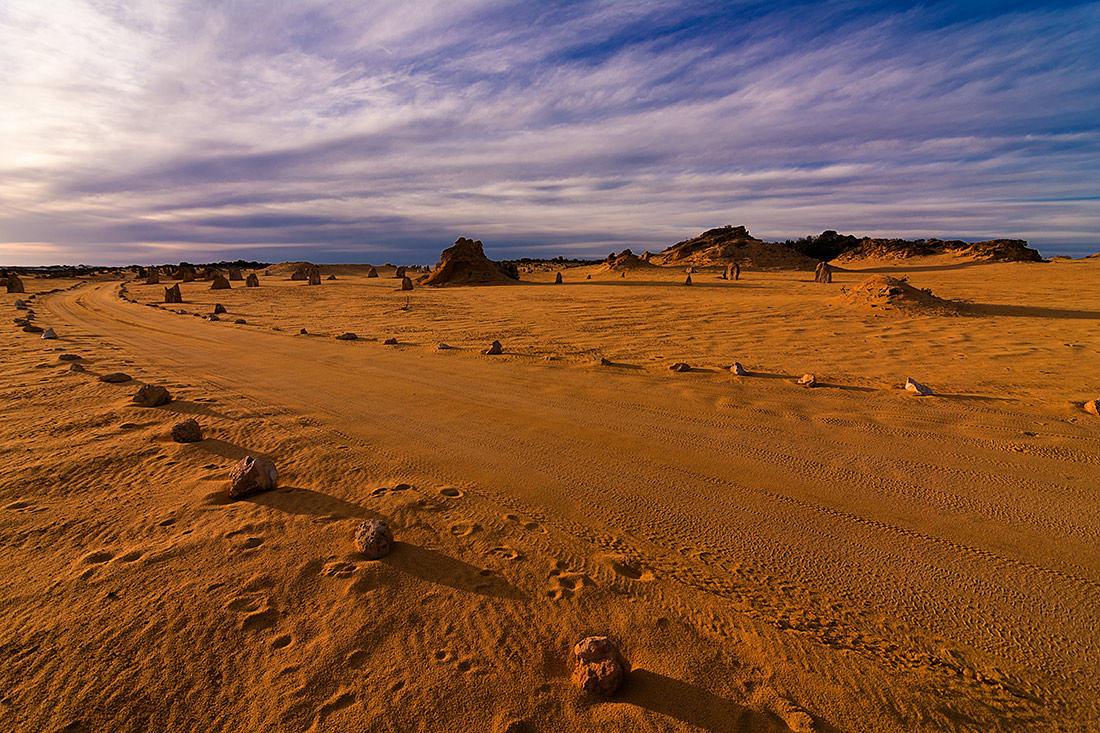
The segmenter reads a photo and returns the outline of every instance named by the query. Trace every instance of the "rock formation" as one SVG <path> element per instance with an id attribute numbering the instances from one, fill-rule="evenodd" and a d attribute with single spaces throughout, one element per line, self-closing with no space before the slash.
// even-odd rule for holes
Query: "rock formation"
<path id="1" fill-rule="evenodd" d="M 214 305 L 213 314 L 222 314 L 227 312 L 227 309 L 222 304 L 218 303 Z"/>
<path id="2" fill-rule="evenodd" d="M 247 277 L 245 281 L 246 287 L 258 287 L 259 283 L 258 276 L 254 273 L 250 273 Z"/>
<path id="3" fill-rule="evenodd" d="M 132 402 L 139 406 L 148 407 L 156 407 L 167 403 L 172 399 L 168 390 L 160 385 L 147 385 L 141 387 L 138 391 L 132 398 Z"/>
<path id="4" fill-rule="evenodd" d="M 238 318 L 234 320 L 234 323 L 240 325 L 247 325 L 247 323 L 246 319 L 242 318 Z"/>
<path id="5" fill-rule="evenodd" d="M 230 283 L 225 277 L 218 275 L 213 278 L 211 289 L 212 290 L 232 289 Z"/>
<path id="6" fill-rule="evenodd" d="M 35 325 L 28 322 L 27 324 L 23 326 L 22 330 L 27 333 L 42 333 L 43 329 L 40 327 Z"/>
<path id="7" fill-rule="evenodd" d="M 174 442 L 185 443 L 197 442 L 203 439 L 201 427 L 195 418 L 190 418 L 173 424 L 170 434 Z"/>
<path id="8" fill-rule="evenodd" d="M 79 363 L 71 363 L 69 366 L 69 370 L 75 372 L 81 372 L 85 371 L 85 367 Z"/>
<path id="9" fill-rule="evenodd" d="M 737 262 L 733 263 L 727 264 L 722 277 L 723 279 L 735 281 L 739 280 L 740 272 L 740 266 Z"/>
<path id="10" fill-rule="evenodd" d="M 557 272 L 556 275 L 555 280 L 555 284 L 562 284 L 563 282 L 563 277 L 561 272 Z"/>
<path id="11" fill-rule="evenodd" d="M 677 362 L 669 366 L 669 370 L 675 372 L 686 372 L 691 371 L 691 367 L 686 363 L 681 362 Z"/>
<path id="12" fill-rule="evenodd" d="M 367 273 L 366 278 L 378 278 L 377 267 L 371 266 Z"/>
<path id="13" fill-rule="evenodd" d="M 401 279 L 406 277 L 406 267 L 400 266 L 395 269 L 394 279 Z"/>
<path id="14" fill-rule="evenodd" d="M 1094 399 L 1084 403 L 1083 408 L 1088 413 L 1095 415 L 1100 416 L 1100 399 Z"/>
<path id="15" fill-rule="evenodd" d="M 743 376 L 747 374 L 746 370 L 744 368 L 741 363 L 736 361 L 729 367 L 729 371 L 735 375 L 739 376 Z"/>
<path id="16" fill-rule="evenodd" d="M 402 281 L 400 289 L 402 291 L 410 291 L 414 289 L 413 284 L 410 278 L 406 276 L 402 278 Z"/>
<path id="17" fill-rule="evenodd" d="M 278 474 L 274 463 L 266 459 L 247 456 L 233 466 L 230 471 L 230 483 L 229 498 L 234 499 L 240 498 L 250 493 L 269 490 L 277 486 Z"/>
<path id="18" fill-rule="evenodd" d="M 932 295 L 929 291 L 918 289 L 909 284 L 907 280 L 879 274 L 870 276 L 856 285 L 849 288 L 839 300 L 847 306 L 876 308 L 885 311 L 892 311 L 933 315 L 953 315 L 961 311 L 958 304 Z"/>
<path id="19" fill-rule="evenodd" d="M 58 360 L 66 362 L 72 362 L 79 361 L 83 358 L 77 354 L 67 353 L 63 353 L 58 356 Z"/>
<path id="20" fill-rule="evenodd" d="M 612 253 L 602 267 L 602 271 L 619 271 L 624 278 L 626 270 L 639 269 L 654 269 L 657 267 L 651 264 L 647 261 L 634 255 L 630 249 L 625 249 L 617 255 Z"/>
<path id="21" fill-rule="evenodd" d="M 40 338 L 50 340 L 58 338 L 54 328 L 48 327 L 42 334 Z"/>
<path id="22" fill-rule="evenodd" d="M 482 241 L 459 238 L 452 247 L 445 249 L 441 254 L 440 263 L 422 280 L 423 284 L 431 286 L 509 284 L 518 280 L 518 273 L 513 266 L 509 267 L 489 259 L 484 253 Z"/>
<path id="23" fill-rule="evenodd" d="M 233 268 L 229 268 L 228 279 L 231 281 L 240 281 L 245 280 L 240 270 Z"/>
<path id="24" fill-rule="evenodd" d="M 733 263 L 763 269 L 813 270 L 817 261 L 798 252 L 786 244 L 765 242 L 754 237 L 742 226 L 727 226 L 709 230 L 698 236 L 678 243 L 653 256 L 651 260 L 659 264 L 684 266 L 691 265 L 699 267 L 705 266 L 726 265 Z"/>
<path id="25" fill-rule="evenodd" d="M 155 268 L 150 268 L 147 275 L 145 280 L 145 284 L 151 285 L 152 284 L 159 284 L 160 280 L 159 271 Z"/>
<path id="26" fill-rule="evenodd" d="M 15 274 L 10 274 L 7 279 L 6 284 L 6 289 L 8 293 L 25 293 L 24 285 L 21 279 Z"/>
<path id="27" fill-rule="evenodd" d="M 391 552 L 394 540 L 392 532 L 386 523 L 378 520 L 364 520 L 357 528 L 355 534 L 355 543 L 358 551 L 371 560 L 375 560 L 385 556 Z"/>
<path id="28" fill-rule="evenodd" d="M 398 340 L 394 337 L 390 337 L 383 341 L 383 345 L 398 345 Z"/>
<path id="29" fill-rule="evenodd" d="M 182 297 L 178 283 L 172 286 L 165 288 L 164 301 L 166 303 L 182 303 Z"/>
<path id="30" fill-rule="evenodd" d="M 308 285 L 312 286 L 321 284 L 321 280 L 319 268 L 314 267 L 309 270 L 308 277 Z"/>
<path id="31" fill-rule="evenodd" d="M 832 283 L 832 267 L 828 264 L 824 262 L 820 262 L 815 269 L 815 282 L 820 283 Z"/>
<path id="32" fill-rule="evenodd" d="M 337 280 L 337 278 L 335 274 L 331 274 L 325 279 L 328 281 L 333 281 Z"/>
<path id="33" fill-rule="evenodd" d="M 620 688 L 625 676 L 630 670 L 630 666 L 612 640 L 606 637 L 588 637 L 577 643 L 573 649 L 573 667 L 571 676 L 574 684 L 588 692 L 608 696 L 612 695 Z"/>
<path id="34" fill-rule="evenodd" d="M 688 286 L 692 285 L 692 279 L 690 274 L 687 276 L 684 284 Z"/>

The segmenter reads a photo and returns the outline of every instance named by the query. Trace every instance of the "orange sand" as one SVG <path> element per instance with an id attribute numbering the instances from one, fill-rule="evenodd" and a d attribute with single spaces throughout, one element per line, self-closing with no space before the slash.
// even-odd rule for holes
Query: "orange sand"
<path id="1" fill-rule="evenodd" d="M 322 267 L 321 287 L 261 275 L 261 288 L 212 291 L 202 281 L 181 285 L 187 312 L 230 311 L 219 324 L 119 300 L 116 283 L 25 280 L 28 292 L 75 286 L 35 302 L 38 324 L 57 328 L 57 342 L 12 328 L 3 345 L 0 485 L 1 729 L 20 731 L 274 730 L 363 731 L 788 730 L 846 730 L 1099 730 L 1100 421 L 1079 408 L 1098 395 L 1099 260 L 994 265 L 914 263 L 885 270 L 965 305 L 963 316 L 931 316 L 845 305 L 839 295 L 869 273 L 836 272 L 832 286 L 812 283 L 812 273 L 746 273 L 734 284 L 703 268 L 685 288 L 682 269 L 601 274 L 599 266 L 530 275 L 537 283 L 513 287 L 398 290 L 391 269 L 368 281 L 362 270 Z M 635 669 L 621 693 L 607 702 L 572 689 L 565 663 L 570 644 L 592 632 L 614 637 Z M 225 496 L 229 465 L 246 454 L 270 457 L 280 467 L 282 488 L 230 504 Z M 365 517 L 388 520 L 399 540 L 394 554 L 372 563 L 354 553 L 353 527 Z M 132 407 L 128 400 L 142 382 L 165 384 L 177 399 L 161 408 Z M 167 429 L 186 415 L 200 420 L 208 439 L 192 445 L 171 443 Z M 164 286 L 128 283 L 132 297 L 160 302 Z M 900 389 L 908 375 L 943 395 L 920 399 Z M 125 370 L 136 382 L 106 385 L 95 376 Z M 69 372 L 61 352 L 82 354 L 87 372 Z M 792 381 L 811 371 L 824 386 L 804 390 Z M 479 354 L 496 337 L 505 344 L 503 357 Z M 751 373 L 739 378 L 722 369 L 736 359 Z M 698 367 L 682 375 L 666 370 L 674 360 Z"/>

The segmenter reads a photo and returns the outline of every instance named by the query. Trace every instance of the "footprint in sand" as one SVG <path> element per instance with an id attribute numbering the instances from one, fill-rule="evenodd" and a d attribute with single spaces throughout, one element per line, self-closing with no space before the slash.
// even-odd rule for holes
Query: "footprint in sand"
<path id="1" fill-rule="evenodd" d="M 490 549 L 487 554 L 507 560 L 512 561 L 519 561 L 524 559 L 524 555 L 519 551 L 514 548 L 507 546 L 499 546 Z"/>
<path id="2" fill-rule="evenodd" d="M 595 584 L 590 577 L 584 573 L 567 571 L 564 567 L 564 563 L 559 560 L 557 569 L 550 572 L 549 579 L 549 587 L 545 595 L 554 600 L 563 600 L 571 598 L 578 594 L 585 588 Z"/>
<path id="3" fill-rule="evenodd" d="M 275 609 L 270 603 L 270 599 L 264 594 L 254 593 L 239 596 L 228 603 L 226 609 L 233 612 L 245 614 L 241 622 L 241 629 L 246 631 L 266 629 L 274 626 L 277 620 L 277 614 Z"/>
<path id="4" fill-rule="evenodd" d="M 348 654 L 345 660 L 348 667 L 352 669 L 358 669 L 364 666 L 367 662 L 369 660 L 370 654 L 367 650 L 361 649 L 357 649 Z"/>
<path id="5" fill-rule="evenodd" d="M 473 522 L 461 521 L 451 526 L 449 530 L 452 535 L 459 537 L 466 537 L 481 531 L 482 529 L 481 525 Z"/>
<path id="6" fill-rule="evenodd" d="M 654 576 L 652 572 L 642 564 L 623 557 L 609 557 L 606 561 L 615 574 L 623 578 L 636 581 L 642 581 L 646 582 L 654 580 Z"/>
<path id="7" fill-rule="evenodd" d="M 272 640 L 271 645 L 274 650 L 283 649 L 289 646 L 294 642 L 291 636 L 287 634 L 283 634 L 278 636 Z"/>
<path id="8" fill-rule="evenodd" d="M 321 571 L 321 575 L 340 578 L 350 577 L 358 567 L 353 563 L 341 561 L 333 561 L 325 564 Z"/>

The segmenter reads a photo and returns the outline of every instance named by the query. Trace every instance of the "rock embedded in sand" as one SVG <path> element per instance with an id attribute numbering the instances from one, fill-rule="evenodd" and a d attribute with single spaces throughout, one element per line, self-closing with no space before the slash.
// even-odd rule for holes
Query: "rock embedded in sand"
<path id="1" fill-rule="evenodd" d="M 168 390 L 162 386 L 148 384 L 141 387 L 133 397 L 132 402 L 138 406 L 149 407 L 156 407 L 167 403 L 172 399 Z"/>
<path id="2" fill-rule="evenodd" d="M 230 471 L 230 484 L 229 497 L 233 499 L 240 498 L 250 493 L 268 490 L 277 487 L 278 475 L 274 463 L 266 459 L 247 456 L 233 466 Z"/>
<path id="3" fill-rule="evenodd" d="M 259 287 L 259 281 L 257 275 L 254 273 L 250 273 L 245 280 L 246 287 Z"/>
<path id="4" fill-rule="evenodd" d="M 25 293 L 25 288 L 20 278 L 14 274 L 12 274 L 7 278 L 6 285 L 6 289 L 8 293 Z"/>
<path id="5" fill-rule="evenodd" d="M 308 335 L 308 333 L 307 329 L 303 328 L 301 328 L 299 332 L 300 335 Z"/>
<path id="6" fill-rule="evenodd" d="M 732 373 L 739 376 L 743 376 L 747 374 L 746 370 L 744 368 L 741 363 L 736 361 L 730 366 L 729 371 Z"/>
<path id="7" fill-rule="evenodd" d="M 222 314 L 227 312 L 227 309 L 222 304 L 218 303 L 219 304 L 215 304 L 213 311 L 214 314 Z"/>
<path id="8" fill-rule="evenodd" d="M 114 372 L 102 375 L 99 377 L 99 381 L 110 383 L 124 383 L 132 380 L 131 376 L 127 374 L 119 372 Z"/>
<path id="9" fill-rule="evenodd" d="M 391 337 L 384 340 L 383 344 L 386 345 L 397 345 L 399 341 L 395 338 Z"/>
<path id="10" fill-rule="evenodd" d="M 366 278 L 378 278 L 377 267 L 371 266 L 367 273 Z"/>
<path id="11" fill-rule="evenodd" d="M 58 338 L 56 333 L 52 327 L 49 327 L 42 333 L 41 338 L 44 339 L 56 339 Z"/>
<path id="12" fill-rule="evenodd" d="M 42 333 L 43 329 L 40 327 L 30 323 L 25 324 L 21 330 L 28 333 Z"/>
<path id="13" fill-rule="evenodd" d="M 82 359 L 82 357 L 76 354 L 68 353 L 63 353 L 58 356 L 58 360 L 67 362 L 78 361 Z"/>
<path id="14" fill-rule="evenodd" d="M 182 303 L 182 296 L 178 283 L 170 287 L 165 287 L 164 300 L 165 303 Z"/>
<path id="15" fill-rule="evenodd" d="M 173 440 L 180 443 L 188 443 L 201 441 L 203 439 L 201 427 L 195 418 L 190 418 L 173 424 L 170 434 Z"/>
<path id="16" fill-rule="evenodd" d="M 345 332 L 340 334 L 335 337 L 338 340 L 346 340 L 344 341 L 356 340 L 358 337 L 356 333 L 352 332 Z M 303 328 L 301 333 L 305 333 L 305 329 Z"/>
<path id="17" fill-rule="evenodd" d="M 230 281 L 221 275 L 218 275 L 213 278 L 211 290 L 231 289 Z"/>
<path id="18" fill-rule="evenodd" d="M 214 322 L 219 321 L 221 320 L 218 315 L 210 314 L 205 317 L 206 320 Z"/>
<path id="19" fill-rule="evenodd" d="M 363 520 L 356 529 L 355 542 L 358 551 L 370 559 L 378 559 L 387 555 L 391 552 L 394 539 L 392 532 L 386 523 L 378 520 Z"/>
<path id="20" fill-rule="evenodd" d="M 155 268 L 151 268 L 148 272 L 145 280 L 145 284 L 149 285 L 156 284 L 160 283 L 159 271 Z"/>
<path id="21" fill-rule="evenodd" d="M 81 364 L 77 363 L 71 363 L 68 370 L 76 372 L 81 372 L 85 371 L 85 367 Z"/>
<path id="22" fill-rule="evenodd" d="M 410 278 L 406 276 L 407 277 L 403 277 L 401 286 L 400 291 L 410 291 L 414 289 L 413 283 Z"/>
<path id="23" fill-rule="evenodd" d="M 321 284 L 321 280 L 319 268 L 314 267 L 309 270 L 308 275 L 308 285 L 312 286 Z"/>
<path id="24" fill-rule="evenodd" d="M 933 392 L 930 388 L 907 377 L 905 385 L 906 390 L 921 396 L 932 396 Z"/>
<path id="25" fill-rule="evenodd" d="M 240 270 L 233 268 L 229 268 L 229 274 L 228 279 L 231 281 L 240 281 L 244 279 Z"/>
<path id="26" fill-rule="evenodd" d="M 502 354 L 502 344 L 498 340 L 494 340 L 491 344 L 489 348 L 483 352 L 486 355 L 498 355 Z"/>
<path id="27" fill-rule="evenodd" d="M 573 670 L 571 676 L 574 684 L 588 692 L 608 696 L 612 695 L 620 688 L 625 676 L 630 670 L 630 666 L 612 640 L 607 637 L 587 637 L 576 644 L 573 649 Z"/>
<path id="28" fill-rule="evenodd" d="M 797 380 L 797 384 L 808 387 L 813 387 L 817 385 L 817 381 L 815 375 L 811 373 L 806 373 L 801 377 Z"/>
<path id="29" fill-rule="evenodd" d="M 489 285 L 514 283 L 519 277 L 518 269 L 514 265 L 497 262 L 490 259 L 485 255 L 482 242 L 461 237 L 455 241 L 454 245 L 442 251 L 439 264 L 420 282 L 424 285 L 435 287 L 453 285 Z"/>
<path id="30" fill-rule="evenodd" d="M 247 325 L 247 323 L 246 319 L 242 318 L 234 319 L 234 323 L 240 325 Z"/>
<path id="31" fill-rule="evenodd" d="M 1095 415 L 1100 416 L 1100 399 L 1094 399 L 1084 403 L 1083 408 L 1088 413 Z"/>
<path id="32" fill-rule="evenodd" d="M 677 362 L 669 366 L 669 370 L 675 372 L 687 372 L 691 370 L 691 366 L 686 363 L 681 362 Z"/>
<path id="33" fill-rule="evenodd" d="M 448 350 L 454 348 L 448 344 L 444 343 L 441 343 L 437 344 L 437 350 Z"/>
<path id="34" fill-rule="evenodd" d="M 333 281 L 337 280 L 337 278 L 335 274 L 331 274 L 325 279 L 329 281 Z"/>
<path id="35" fill-rule="evenodd" d="M 598 357 L 594 360 L 599 364 L 603 366 L 609 366 L 613 364 L 611 360 L 603 356 Z"/>

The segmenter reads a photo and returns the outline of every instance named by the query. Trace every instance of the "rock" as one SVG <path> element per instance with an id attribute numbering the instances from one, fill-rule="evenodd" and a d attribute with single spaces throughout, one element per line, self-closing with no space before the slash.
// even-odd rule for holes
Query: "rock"
<path id="1" fill-rule="evenodd" d="M 247 325 L 247 323 L 246 319 L 240 318 L 234 320 L 234 323 L 240 325 Z"/>
<path id="2" fill-rule="evenodd" d="M 278 475 L 274 463 L 266 459 L 247 456 L 233 466 L 230 471 L 230 483 L 229 498 L 234 499 L 240 498 L 250 493 L 268 490 L 277 487 Z"/>
<path id="3" fill-rule="evenodd" d="M 395 269 L 394 279 L 402 279 L 406 277 L 406 267 L 400 266 Z"/>
<path id="4" fill-rule="evenodd" d="M 68 370 L 76 372 L 81 372 L 85 371 L 85 367 L 81 364 L 77 363 L 71 363 Z"/>
<path id="5" fill-rule="evenodd" d="M 82 357 L 76 354 L 67 353 L 63 353 L 58 356 L 58 360 L 68 362 L 78 361 L 82 359 Z"/>
<path id="6" fill-rule="evenodd" d="M 308 331 L 304 328 L 301 328 L 299 332 L 300 335 L 308 335 Z"/>
<path id="7" fill-rule="evenodd" d="M 337 280 L 337 278 L 334 274 L 331 274 L 325 279 L 329 281 L 333 281 Z"/>
<path id="8" fill-rule="evenodd" d="M 393 534 L 387 524 L 378 520 L 364 520 L 357 528 L 355 534 L 355 543 L 358 551 L 370 559 L 374 560 L 386 556 L 391 552 L 393 543 Z"/>
<path id="9" fill-rule="evenodd" d="M 130 381 L 132 378 L 127 374 L 119 372 L 115 372 L 102 375 L 99 377 L 99 381 L 110 383 L 122 383 Z"/>
<path id="10" fill-rule="evenodd" d="M 41 339 L 58 339 L 57 335 L 52 327 L 46 329 L 42 334 Z"/>
<path id="11" fill-rule="evenodd" d="M 383 344 L 386 345 L 396 345 L 398 344 L 398 340 L 392 337 L 385 340 L 384 340 Z"/>
<path id="12" fill-rule="evenodd" d="M 486 355 L 498 355 L 502 354 L 502 345 L 498 340 L 494 340 L 488 349 L 483 352 Z"/>
<path id="13" fill-rule="evenodd" d="M 321 285 L 321 280 L 319 268 L 313 266 L 308 273 L 308 285 Z"/>
<path id="14" fill-rule="evenodd" d="M 27 308 L 27 303 L 25 300 L 16 298 L 14 301 L 14 305 L 16 309 L 20 309 L 22 310 Z"/>
<path id="15" fill-rule="evenodd" d="M 132 402 L 139 406 L 148 407 L 156 407 L 167 403 L 172 399 L 168 390 L 160 385 L 146 385 L 141 387 L 133 397 Z"/>
<path id="16" fill-rule="evenodd" d="M 227 309 L 221 304 L 215 304 L 213 311 L 214 314 L 222 314 L 227 312 Z"/>
<path id="17" fill-rule="evenodd" d="M 173 425 L 170 433 L 173 440 L 180 443 L 188 443 L 201 441 L 203 439 L 201 427 L 197 421 L 193 418 L 189 418 Z"/>
<path id="18" fill-rule="evenodd" d="M 730 372 L 738 376 L 743 376 L 747 374 L 741 363 L 735 361 L 729 368 Z"/>
<path id="19" fill-rule="evenodd" d="M 680 362 L 669 365 L 669 369 L 674 372 L 687 372 L 691 370 L 691 367 L 687 363 Z"/>
<path id="20" fill-rule="evenodd" d="M 609 366 L 613 364 L 611 360 L 603 356 L 601 356 L 593 360 L 602 366 Z"/>
<path id="21" fill-rule="evenodd" d="M 577 643 L 573 649 L 573 664 L 572 679 L 574 684 L 588 692 L 608 696 L 613 695 L 620 687 L 626 674 L 630 671 L 630 665 L 622 656 L 616 644 L 608 637 L 588 637 Z"/>
<path id="22" fill-rule="evenodd" d="M 229 268 L 229 275 L 228 279 L 231 281 L 240 281 L 245 280 L 240 270 L 233 268 Z"/>
<path id="23" fill-rule="evenodd" d="M 6 285 L 6 289 L 8 293 L 25 293 L 25 288 L 20 278 L 14 274 L 12 274 L 7 278 Z"/>
<path id="24" fill-rule="evenodd" d="M 688 286 L 692 285 L 692 279 L 690 274 L 687 276 L 684 284 Z"/>
<path id="25" fill-rule="evenodd" d="M 338 340 L 346 340 L 344 341 L 356 340 L 358 337 L 356 333 L 352 332 L 345 332 L 340 334 L 335 337 Z M 302 329 L 302 333 L 305 333 L 305 329 Z"/>
<path id="26" fill-rule="evenodd" d="M 377 268 L 373 266 L 368 270 L 366 277 L 369 278 L 378 278 Z"/>
<path id="27" fill-rule="evenodd" d="M 245 280 L 246 287 L 259 287 L 259 281 L 257 275 L 254 273 L 250 273 Z"/>
<path id="28" fill-rule="evenodd" d="M 626 273 L 627 272 L 623 271 L 620 276 L 621 278 L 625 279 Z"/>
<path id="29" fill-rule="evenodd" d="M 485 255 L 481 241 L 459 237 L 453 245 L 442 251 L 439 265 L 433 269 L 429 275 L 420 282 L 428 286 L 510 284 L 518 280 L 518 269 L 513 265 L 503 264 L 490 259 Z"/>
<path id="30" fill-rule="evenodd" d="M 145 280 L 145 284 L 149 285 L 156 284 L 160 283 L 159 271 L 153 267 L 149 271 L 147 276 Z"/>
<path id="31" fill-rule="evenodd" d="M 453 348 L 453 347 L 445 343 L 440 343 L 436 346 L 437 350 L 448 350 Z"/>
<path id="32" fill-rule="evenodd" d="M 1091 414 L 1095 415 L 1100 416 L 1100 400 L 1095 399 L 1084 403 L 1083 407 L 1085 411 Z"/>
<path id="33" fill-rule="evenodd" d="M 586 280 L 591 280 L 592 278 L 591 274 L 589 274 L 586 276 Z"/>
<path id="34" fill-rule="evenodd" d="M 231 289 L 231 285 L 228 279 L 220 275 L 218 275 L 213 278 L 211 290 Z"/>
<path id="35" fill-rule="evenodd" d="M 816 376 L 811 373 L 807 373 L 797 380 L 797 384 L 804 386 L 810 387 L 814 387 L 817 383 Z"/>
<path id="36" fill-rule="evenodd" d="M 169 288 L 165 287 L 164 301 L 166 303 L 182 303 L 182 296 L 178 283 Z"/>
<path id="37" fill-rule="evenodd" d="M 562 273 L 558 272 L 555 279 L 555 284 L 562 284 L 563 280 Z"/>
<path id="38" fill-rule="evenodd" d="M 213 322 L 219 321 L 221 320 L 218 316 L 213 314 L 210 314 L 205 317 L 206 320 Z"/>
<path id="39" fill-rule="evenodd" d="M 406 276 L 407 277 L 403 277 L 401 286 L 400 291 L 410 291 L 414 289 L 413 283 L 410 278 Z"/>
<path id="40" fill-rule="evenodd" d="M 815 268 L 815 282 L 820 283 L 832 283 L 832 267 L 822 260 Z"/>
<path id="41" fill-rule="evenodd" d="M 910 378 L 907 378 L 905 385 L 906 390 L 921 396 L 932 396 L 933 392 L 930 388 Z"/>
<path id="42" fill-rule="evenodd" d="M 43 333 L 43 329 L 37 326 L 27 322 L 27 325 L 24 325 L 22 331 L 29 333 Z"/>

